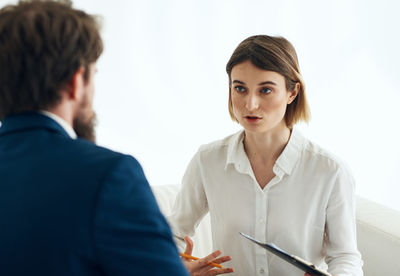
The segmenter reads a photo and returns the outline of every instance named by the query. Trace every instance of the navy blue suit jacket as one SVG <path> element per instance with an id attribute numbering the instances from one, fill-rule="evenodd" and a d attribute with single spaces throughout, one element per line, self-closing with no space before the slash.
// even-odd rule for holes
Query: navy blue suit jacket
<path id="1" fill-rule="evenodd" d="M 71 139 L 62 127 L 49 117 L 36 113 L 26 113 L 5 118 L 0 129 L 0 275 L 161 275 L 188 275 L 178 255 L 168 224 L 160 212 L 140 165 L 133 157 L 121 154 L 95 145 L 82 139 Z"/>

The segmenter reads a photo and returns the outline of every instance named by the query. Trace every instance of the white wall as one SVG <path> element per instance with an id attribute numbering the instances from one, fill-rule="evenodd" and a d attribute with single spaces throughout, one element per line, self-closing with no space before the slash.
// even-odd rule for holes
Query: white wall
<path id="1" fill-rule="evenodd" d="M 230 121 L 227 109 L 228 81 L 224 66 L 238 43 L 250 35 L 258 34 L 283 35 L 293 43 L 297 50 L 311 105 L 313 119 L 309 126 L 300 126 L 308 137 L 334 152 L 348 162 L 356 176 L 358 194 L 400 210 L 399 194 L 400 140 L 398 105 L 400 98 L 399 88 L 400 40 L 398 36 L 400 1 L 322 1 L 318 0 L 296 1 L 259 1 L 211 0 L 191 1 L 155 0 L 139 1 L 117 0 L 112 1 L 76 0 L 75 6 L 103 16 L 103 32 L 106 49 L 98 64 L 96 106 L 99 118 L 98 137 L 99 144 L 133 155 L 139 159 L 151 184 L 178 183 L 190 159 L 200 145 L 226 136 L 238 130 L 239 126 Z"/>

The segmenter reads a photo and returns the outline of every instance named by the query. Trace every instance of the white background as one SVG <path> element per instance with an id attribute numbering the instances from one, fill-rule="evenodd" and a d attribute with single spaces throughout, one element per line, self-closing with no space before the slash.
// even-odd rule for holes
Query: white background
<path id="1" fill-rule="evenodd" d="M 187 164 L 200 145 L 222 138 L 241 129 L 229 119 L 227 104 L 228 96 L 228 80 L 224 67 L 234 49 L 243 39 L 256 34 L 282 35 L 293 43 L 297 51 L 303 76 L 305 80 L 313 118 L 310 124 L 299 126 L 306 136 L 338 155 L 350 165 L 356 178 L 357 194 L 400 210 L 400 178 L 398 174 L 400 167 L 399 94 L 400 35 L 399 2 L 383 0 L 367 1 L 324 1 L 320 0 L 294 1 L 257 1 L 211 0 L 191 1 L 153 0 L 139 1 L 117 0 L 110 1 L 88 0 L 75 0 L 75 6 L 103 17 L 102 31 L 106 49 L 98 64 L 97 84 L 95 107 L 99 117 L 98 144 L 133 155 L 141 162 L 151 185 L 179 183 Z"/>

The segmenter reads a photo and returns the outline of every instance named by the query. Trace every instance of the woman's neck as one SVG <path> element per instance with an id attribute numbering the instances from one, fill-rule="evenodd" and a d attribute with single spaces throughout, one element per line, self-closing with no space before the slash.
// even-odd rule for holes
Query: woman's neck
<path id="1" fill-rule="evenodd" d="M 245 130 L 244 145 L 245 150 L 247 155 L 250 160 L 256 159 L 268 163 L 276 161 L 283 151 L 289 140 L 291 131 L 286 125 L 284 126 L 275 128 L 267 132 L 261 133 L 249 132 Z"/>

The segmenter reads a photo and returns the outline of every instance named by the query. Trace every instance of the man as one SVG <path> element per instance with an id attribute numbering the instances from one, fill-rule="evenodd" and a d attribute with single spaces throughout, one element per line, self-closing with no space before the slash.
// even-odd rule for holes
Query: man
<path id="1" fill-rule="evenodd" d="M 102 51 L 102 43 L 95 18 L 63 3 L 39 1 L 25 2 L 0 9 L 0 120 L 2 124 L 0 131 L 0 275 L 187 275 L 172 239 L 170 230 L 159 210 L 140 166 L 134 158 L 99 147 L 88 141 L 94 141 L 94 129 L 95 113 L 91 110 L 94 90 L 93 79 L 96 69 L 95 63 Z"/>
<path id="2" fill-rule="evenodd" d="M 0 120 L 2 124 L 0 128 L 0 275 L 187 275 L 172 239 L 171 231 L 159 210 L 141 167 L 135 158 L 95 146 L 95 114 L 92 108 L 96 62 L 102 51 L 103 47 L 96 20 L 84 12 L 72 8 L 69 1 L 30 0 L 0 9 Z M 230 272 L 228 268 L 216 269 L 208 265 L 211 261 L 221 263 L 230 260 L 227 256 L 218 258 L 219 251 L 197 261 L 185 261 L 186 268 L 194 275 L 214 275 Z M 190 254 L 193 247 L 189 246 L 184 253 Z"/>

